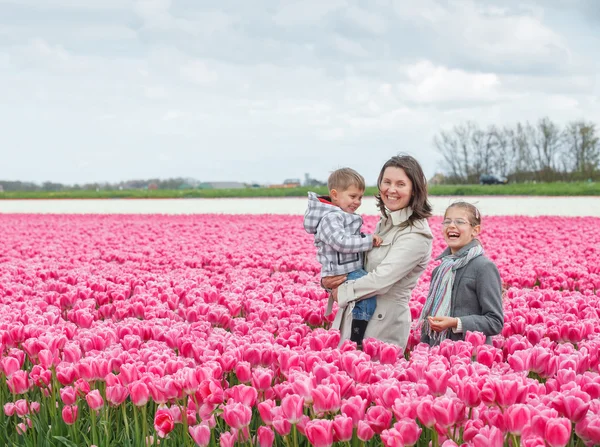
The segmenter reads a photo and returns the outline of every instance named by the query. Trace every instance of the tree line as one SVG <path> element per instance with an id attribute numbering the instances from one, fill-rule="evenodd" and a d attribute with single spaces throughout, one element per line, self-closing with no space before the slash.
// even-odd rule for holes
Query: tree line
<path id="1" fill-rule="evenodd" d="M 460 184 L 478 183 L 482 174 L 494 174 L 504 176 L 511 182 L 596 181 L 600 180 L 600 140 L 595 123 L 582 120 L 571 121 L 562 128 L 545 116 L 534 124 L 520 122 L 513 126 L 500 127 L 493 125 L 483 128 L 471 121 L 456 126 L 450 130 L 441 132 L 433 138 L 435 149 L 441 154 L 444 178 L 443 183 Z"/>
<path id="2" fill-rule="evenodd" d="M 77 184 L 71 185 L 54 182 L 44 182 L 40 184 L 32 182 L 14 181 L 6 181 L 0 180 L 0 185 L 5 192 L 18 191 L 36 191 L 56 192 L 65 191 L 83 191 L 135 189 L 159 189 L 174 190 L 182 188 L 192 188 L 197 186 L 200 182 L 196 180 L 187 178 L 179 178 L 159 179 L 153 178 L 149 179 L 130 180 L 114 183 L 95 183 Z"/>

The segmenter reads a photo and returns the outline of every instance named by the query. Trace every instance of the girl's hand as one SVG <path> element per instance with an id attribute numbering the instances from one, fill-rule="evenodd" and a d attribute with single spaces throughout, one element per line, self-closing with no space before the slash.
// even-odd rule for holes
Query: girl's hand
<path id="1" fill-rule="evenodd" d="M 334 288 L 331 293 L 331 295 L 332 299 L 336 302 L 338 302 L 338 289 L 336 288 Z"/>
<path id="2" fill-rule="evenodd" d="M 427 318 L 431 329 L 436 332 L 441 332 L 445 330 L 457 327 L 458 319 L 454 317 L 450 317 L 446 316 L 442 317 L 431 317 L 431 316 Z"/>
<path id="3" fill-rule="evenodd" d="M 327 289 L 335 289 L 345 282 L 347 278 L 347 275 L 339 275 L 335 276 L 323 277 L 321 281 L 322 288 L 323 287 Z"/>

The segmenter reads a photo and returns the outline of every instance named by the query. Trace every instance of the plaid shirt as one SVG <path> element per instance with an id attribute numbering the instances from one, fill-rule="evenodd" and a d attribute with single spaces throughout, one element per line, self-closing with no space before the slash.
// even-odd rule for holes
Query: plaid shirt
<path id="1" fill-rule="evenodd" d="M 315 245 L 317 249 L 317 259 L 322 264 L 321 277 L 345 274 L 363 268 L 363 252 L 369 251 L 373 246 L 373 236 L 361 234 L 362 218 L 357 214 L 347 213 L 329 202 L 329 197 L 319 197 L 313 192 L 309 192 L 308 207 L 304 217 L 304 227 L 307 232 L 315 235 Z"/>

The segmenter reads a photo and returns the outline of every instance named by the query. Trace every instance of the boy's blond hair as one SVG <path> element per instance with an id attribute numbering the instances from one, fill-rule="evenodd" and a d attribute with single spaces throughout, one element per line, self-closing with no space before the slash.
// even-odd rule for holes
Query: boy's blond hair
<path id="1" fill-rule="evenodd" d="M 328 179 L 328 183 L 327 183 L 329 191 L 333 189 L 342 192 L 353 186 L 363 191 L 365 190 L 365 182 L 363 177 L 356 171 L 350 168 L 342 168 L 336 170 L 331 173 Z"/>

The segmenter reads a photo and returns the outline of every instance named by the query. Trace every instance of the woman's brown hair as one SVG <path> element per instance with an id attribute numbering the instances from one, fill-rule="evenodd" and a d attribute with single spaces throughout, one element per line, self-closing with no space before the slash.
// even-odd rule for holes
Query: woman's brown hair
<path id="1" fill-rule="evenodd" d="M 383 217 L 387 215 L 385 206 L 381 197 L 380 187 L 382 182 L 385 170 L 390 167 L 402 169 L 411 181 L 412 185 L 412 195 L 409 204 L 413 212 L 408 221 L 408 225 L 413 225 L 416 220 L 428 218 L 432 216 L 432 207 L 428 200 L 427 183 L 424 173 L 419 163 L 414 157 L 407 155 L 398 155 L 390 158 L 383 166 L 380 172 L 377 183 L 379 191 L 376 197 L 376 202 Z"/>

